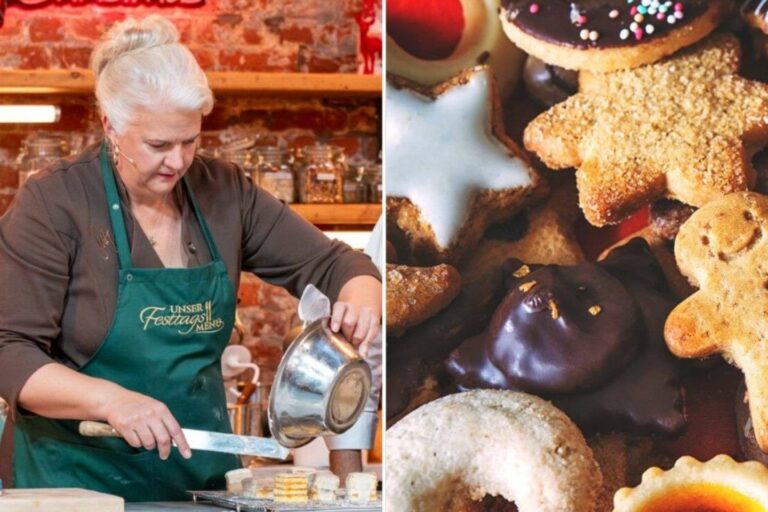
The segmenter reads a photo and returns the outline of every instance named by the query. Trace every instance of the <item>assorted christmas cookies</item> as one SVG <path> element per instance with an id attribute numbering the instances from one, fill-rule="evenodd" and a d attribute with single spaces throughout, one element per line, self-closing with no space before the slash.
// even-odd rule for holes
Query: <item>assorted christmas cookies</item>
<path id="1" fill-rule="evenodd" d="M 525 130 L 525 145 L 553 169 L 576 167 L 581 206 L 587 219 L 595 226 L 617 223 L 651 201 L 667 196 L 693 206 L 700 206 L 719 195 L 747 189 L 756 183 L 750 156 L 768 140 L 768 85 L 744 79 L 737 75 L 740 53 L 738 40 L 730 35 L 717 35 L 660 63 L 628 71 L 602 75 L 581 73 L 581 91 L 535 119 Z"/>
<path id="2" fill-rule="evenodd" d="M 513 42 L 528 53 L 548 63 L 570 69 L 596 71 L 601 73 L 633 68 L 654 62 L 704 38 L 715 29 L 726 10 L 727 0 L 695 0 L 681 1 L 647 0 L 587 0 L 577 1 L 555 0 L 503 0 L 500 16 L 504 30 Z"/>
<path id="3" fill-rule="evenodd" d="M 389 76 L 386 101 L 387 229 L 394 310 L 387 326 L 387 465 L 386 506 L 388 510 L 499 510 L 544 510 L 689 512 L 675 495 L 708 500 L 718 512 L 768 510 L 757 487 L 766 485 L 762 466 L 737 464 L 724 456 L 702 464 L 682 455 L 708 460 L 721 453 L 740 459 L 768 460 L 768 294 L 768 174 L 763 171 L 768 139 L 768 84 L 750 70 L 760 62 L 747 45 L 745 18 L 754 31 L 764 31 L 768 2 L 712 1 L 609 0 L 561 1 L 501 0 L 497 23 L 528 55 L 521 86 L 501 104 L 493 81 L 499 65 L 456 71 L 453 77 L 438 75 L 425 65 L 415 76 Z M 424 16 L 435 6 L 397 7 L 423 26 L 459 27 L 463 38 L 409 28 L 395 36 L 403 48 L 426 62 L 443 66 L 472 45 L 468 33 L 493 1 L 441 1 L 442 12 Z M 582 462 L 553 458 L 552 435 Z M 700 396 L 710 375 L 730 391 Z M 742 369 L 748 390 L 733 398 L 739 374 L 716 356 Z M 558 487 L 576 476 L 559 471 L 570 465 L 580 468 L 582 483 Z M 714 422 L 701 412 L 705 400 L 708 414 L 731 414 Z M 704 432 L 712 438 L 729 437 L 731 444 L 697 438 Z M 549 481 L 547 493 L 530 482 Z"/>

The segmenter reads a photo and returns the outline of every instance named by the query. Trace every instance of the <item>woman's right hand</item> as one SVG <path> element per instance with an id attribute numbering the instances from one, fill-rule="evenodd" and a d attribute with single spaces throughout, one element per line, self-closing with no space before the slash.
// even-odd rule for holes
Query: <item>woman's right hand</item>
<path id="1" fill-rule="evenodd" d="M 183 457 L 189 459 L 192 454 L 180 426 L 168 408 L 165 404 L 148 396 L 121 388 L 116 390 L 105 405 L 105 420 L 118 431 L 128 444 L 135 448 L 143 447 L 148 450 L 158 449 L 159 455 L 162 460 L 168 459 L 174 441 Z"/>

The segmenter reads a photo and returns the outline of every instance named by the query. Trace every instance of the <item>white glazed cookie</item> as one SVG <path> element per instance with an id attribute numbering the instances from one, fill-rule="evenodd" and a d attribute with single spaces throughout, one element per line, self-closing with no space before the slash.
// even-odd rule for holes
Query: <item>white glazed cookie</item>
<path id="1" fill-rule="evenodd" d="M 391 36 L 387 37 L 387 71 L 404 77 L 427 87 L 431 87 L 451 78 L 462 71 L 483 64 L 488 64 L 494 72 L 503 99 L 512 92 L 517 84 L 521 71 L 524 54 L 505 35 L 497 13 L 500 7 L 500 0 L 461 0 L 464 19 L 464 28 L 460 41 L 452 53 L 444 59 L 431 60 L 423 59 L 413 55 L 403 48 Z M 417 10 L 421 7 L 421 2 L 413 2 L 410 7 Z"/>
<path id="2" fill-rule="evenodd" d="M 488 224 L 509 219 L 545 186 L 520 148 L 506 135 L 500 116 L 500 106 L 492 75 L 486 66 L 470 70 L 433 89 L 424 89 L 395 77 L 391 78 L 386 94 L 387 111 L 386 132 L 388 215 L 408 237 L 413 254 L 424 261 L 456 262 L 479 242 Z"/>
<path id="3" fill-rule="evenodd" d="M 481 500 L 485 495 L 500 496 L 515 504 L 520 512 L 594 512 L 602 477 L 596 462 L 581 433 L 565 414 L 544 400 L 524 393 L 498 390 L 475 390 L 444 397 L 421 407 L 398 422 L 387 431 L 385 505 L 387 512 L 422 512 L 462 510 L 471 501 Z"/>

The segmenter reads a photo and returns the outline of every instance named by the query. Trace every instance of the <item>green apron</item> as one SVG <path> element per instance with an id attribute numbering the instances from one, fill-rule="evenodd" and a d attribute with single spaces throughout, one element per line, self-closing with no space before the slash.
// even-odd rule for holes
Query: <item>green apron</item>
<path id="1" fill-rule="evenodd" d="M 212 262 L 202 267 L 175 269 L 133 267 L 115 179 L 106 149 L 101 147 L 101 169 L 120 266 L 116 311 L 106 338 L 95 354 L 79 371 L 83 374 L 108 380 L 134 391 L 150 396 L 166 404 L 182 427 L 231 433 L 219 358 L 228 342 L 234 321 L 235 290 L 185 176 L 183 183 L 212 256 Z M 224 489 L 224 472 L 241 466 L 235 455 L 193 451 L 192 459 L 185 460 L 174 447 L 168 460 L 161 461 L 156 450 L 133 449 L 122 439 L 81 437 L 77 430 L 79 422 L 19 414 L 15 425 L 13 475 L 15 487 L 81 487 L 118 495 L 129 501 L 189 500 L 185 490 Z"/>

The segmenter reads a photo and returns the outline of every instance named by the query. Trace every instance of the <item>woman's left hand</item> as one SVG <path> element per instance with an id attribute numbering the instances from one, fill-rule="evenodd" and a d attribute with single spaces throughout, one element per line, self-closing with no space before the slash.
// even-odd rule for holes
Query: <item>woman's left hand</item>
<path id="1" fill-rule="evenodd" d="M 331 328 L 333 332 L 337 332 L 341 331 L 345 338 L 358 348 L 361 355 L 365 356 L 369 345 L 380 331 L 380 324 L 379 315 L 375 313 L 371 307 L 361 306 L 348 302 L 339 301 L 334 304 L 332 309 L 331 324 Z"/>

